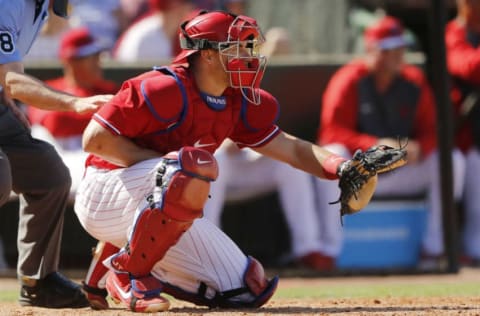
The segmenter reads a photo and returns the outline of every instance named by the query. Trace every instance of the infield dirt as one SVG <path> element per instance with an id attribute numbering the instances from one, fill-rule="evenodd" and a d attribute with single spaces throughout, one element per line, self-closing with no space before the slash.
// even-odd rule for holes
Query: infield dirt
<path id="1" fill-rule="evenodd" d="M 312 298 L 286 299 L 274 297 L 267 305 L 260 309 L 254 310 L 223 310 L 202 308 L 182 301 L 172 300 L 172 306 L 168 312 L 159 313 L 155 315 L 232 315 L 236 316 L 251 315 L 333 315 L 337 316 L 346 315 L 428 315 L 475 315 L 480 316 L 480 296 L 464 296 L 458 292 L 458 296 L 422 297 L 394 297 L 389 296 L 374 298 Z M 394 276 L 342 277 L 312 278 L 282 278 L 279 285 L 280 289 L 307 287 L 325 287 L 337 286 L 356 287 L 379 284 L 403 284 L 413 286 L 424 284 L 437 284 L 472 282 L 478 283 L 480 292 L 480 269 L 462 269 L 459 274 Z M 94 311 L 87 308 L 83 309 L 64 309 L 56 310 L 39 308 L 21 307 L 15 302 L 2 302 L 0 306 L 0 315 L 30 316 L 65 315 L 71 316 L 78 315 L 91 315 L 114 316 L 139 315 L 126 311 L 114 304 L 111 309 L 104 311 Z M 1 290 L 14 290 L 18 289 L 17 281 L 13 278 L 1 278 L 0 283 Z"/>

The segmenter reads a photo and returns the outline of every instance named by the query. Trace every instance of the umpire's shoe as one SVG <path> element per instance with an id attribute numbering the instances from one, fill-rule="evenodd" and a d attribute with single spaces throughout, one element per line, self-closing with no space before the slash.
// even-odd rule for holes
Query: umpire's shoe
<path id="1" fill-rule="evenodd" d="M 38 280 L 22 278 L 22 282 L 19 301 L 20 305 L 25 306 L 33 306 L 49 308 L 79 308 L 88 307 L 89 303 L 82 291 L 80 286 L 69 280 L 61 274 L 57 272 L 53 272 L 42 279 Z"/>

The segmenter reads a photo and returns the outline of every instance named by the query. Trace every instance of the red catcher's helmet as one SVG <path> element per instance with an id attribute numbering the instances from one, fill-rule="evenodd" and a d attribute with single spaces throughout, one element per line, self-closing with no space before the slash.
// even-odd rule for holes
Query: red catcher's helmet
<path id="1" fill-rule="evenodd" d="M 259 54 L 259 46 L 264 42 L 264 38 L 259 28 L 255 19 L 242 15 L 238 16 L 222 11 L 202 11 L 195 17 L 190 20 L 186 21 L 181 25 L 180 42 L 182 50 L 173 61 L 174 64 L 187 63 L 187 57 L 203 49 L 213 49 L 218 50 L 223 67 L 230 77 L 230 86 L 234 88 L 239 88 L 246 99 L 255 104 L 260 104 L 260 95 L 258 91 L 264 72 L 266 65 L 266 57 Z"/>

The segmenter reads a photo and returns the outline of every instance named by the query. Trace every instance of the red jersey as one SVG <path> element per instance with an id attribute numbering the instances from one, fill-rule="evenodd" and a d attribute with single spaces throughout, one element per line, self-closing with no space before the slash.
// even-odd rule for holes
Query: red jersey
<path id="1" fill-rule="evenodd" d="M 447 55 L 447 64 L 450 74 L 474 85 L 480 86 L 480 45 L 474 46 L 473 44 L 469 39 L 470 35 L 464 25 L 455 20 L 447 23 L 445 36 Z"/>
<path id="2" fill-rule="evenodd" d="M 238 89 L 227 88 L 222 96 L 210 96 L 199 91 L 189 70 L 177 65 L 173 68 L 159 68 L 126 81 L 113 99 L 101 108 L 92 118 L 114 134 L 126 137 L 142 147 L 151 149 L 163 154 L 178 150 L 185 146 L 192 146 L 213 152 L 221 145 L 224 139 L 229 138 L 241 147 L 257 147 L 267 144 L 280 132 L 276 123 L 279 112 L 277 100 L 266 91 L 261 90 L 261 104 L 255 105 L 248 102 Z M 114 169 L 119 167 L 91 154 L 87 160 L 87 164 L 101 168 Z"/>
<path id="3" fill-rule="evenodd" d="M 32 124 L 40 124 L 47 128 L 54 137 L 68 137 L 81 135 L 88 124 L 93 114 L 94 113 L 86 113 L 80 114 L 75 112 L 65 111 L 46 111 L 30 106 L 28 109 L 28 116 Z M 47 85 L 58 90 L 80 97 L 87 97 L 99 94 L 113 94 L 118 91 L 118 87 L 116 83 L 104 80 L 99 82 L 91 89 L 86 89 L 82 87 L 69 85 L 64 77 L 60 77 L 52 80 L 46 81 Z"/>
<path id="4" fill-rule="evenodd" d="M 413 66 L 405 65 L 398 76 L 392 83 L 388 90 L 382 94 L 377 93 L 374 84 L 373 78 L 363 61 L 354 61 L 339 69 L 330 80 L 323 96 L 320 123 L 317 138 L 318 143 L 322 144 L 339 143 L 344 144 L 352 152 L 358 149 L 365 150 L 376 144 L 379 138 L 390 137 L 394 138 L 405 137 L 419 141 L 425 155 L 431 152 L 436 146 L 435 112 L 434 99 L 430 88 L 421 70 Z"/>
<path id="5" fill-rule="evenodd" d="M 474 34 L 469 32 L 463 23 L 461 23 L 457 20 L 452 20 L 447 24 L 445 35 L 448 71 L 452 77 L 452 83 L 451 98 L 457 113 L 459 112 L 462 103 L 469 93 L 475 90 L 478 91 L 480 84 L 480 34 Z M 467 120 L 456 132 L 456 143 L 459 148 L 465 151 L 469 149 L 474 142 L 480 147 L 480 130 L 477 123 L 475 127 Z M 478 109 L 474 120 L 478 121 Z"/>

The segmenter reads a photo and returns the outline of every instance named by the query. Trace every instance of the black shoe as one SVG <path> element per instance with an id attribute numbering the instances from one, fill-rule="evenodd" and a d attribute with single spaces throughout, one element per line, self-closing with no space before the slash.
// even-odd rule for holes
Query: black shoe
<path id="1" fill-rule="evenodd" d="M 77 284 L 69 280 L 61 274 L 57 272 L 53 272 L 44 278 L 37 281 L 34 286 L 29 286 L 25 284 L 21 286 L 19 302 L 21 306 L 33 306 L 51 308 L 79 308 L 88 307 L 89 303 L 82 291 L 80 285 Z"/>

